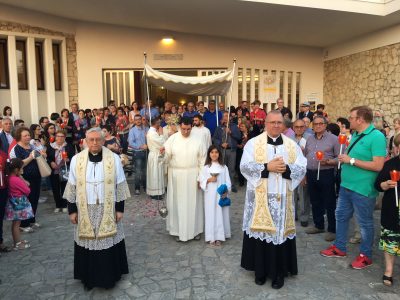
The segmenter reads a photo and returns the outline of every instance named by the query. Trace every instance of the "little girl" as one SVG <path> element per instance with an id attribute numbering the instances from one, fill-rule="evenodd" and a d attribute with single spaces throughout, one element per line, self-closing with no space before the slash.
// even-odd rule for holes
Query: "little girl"
<path id="1" fill-rule="evenodd" d="M 222 241 L 231 237 L 229 210 L 229 206 L 222 207 L 218 204 L 221 197 L 217 192 L 218 187 L 225 183 L 229 191 L 231 190 L 231 182 L 228 169 L 222 162 L 222 155 L 219 149 L 215 146 L 211 145 L 208 150 L 205 165 L 202 169 L 199 176 L 199 183 L 201 188 L 204 192 L 205 222 L 205 241 L 209 243 L 212 246 L 220 246 Z M 222 197 L 227 197 L 225 193 Z"/>
<path id="2" fill-rule="evenodd" d="M 26 181 L 21 176 L 23 172 L 23 162 L 20 158 L 15 158 L 10 161 L 8 168 L 9 176 L 9 191 L 8 189 L 9 197 L 6 205 L 5 214 L 5 219 L 12 221 L 12 234 L 14 242 L 14 250 L 21 250 L 29 248 L 30 246 L 29 242 L 25 240 L 20 241 L 20 231 L 19 229 L 21 221 L 34 217 L 31 205 L 27 197 L 30 193 L 30 189 Z"/>

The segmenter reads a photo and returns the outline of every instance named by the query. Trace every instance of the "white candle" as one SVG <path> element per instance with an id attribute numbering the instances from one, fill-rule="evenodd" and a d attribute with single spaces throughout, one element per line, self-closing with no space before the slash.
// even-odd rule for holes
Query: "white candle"
<path id="1" fill-rule="evenodd" d="M 396 207 L 400 206 L 399 205 L 398 194 L 397 184 L 395 188 L 396 203 Z"/>
<path id="2" fill-rule="evenodd" d="M 3 186 L 3 171 L 0 170 L 0 186 Z"/>
<path id="3" fill-rule="evenodd" d="M 343 145 L 342 143 L 340 146 L 340 151 L 339 155 L 343 154 L 342 153 Z M 338 169 L 340 169 L 341 164 L 340 160 L 338 164 Z"/>

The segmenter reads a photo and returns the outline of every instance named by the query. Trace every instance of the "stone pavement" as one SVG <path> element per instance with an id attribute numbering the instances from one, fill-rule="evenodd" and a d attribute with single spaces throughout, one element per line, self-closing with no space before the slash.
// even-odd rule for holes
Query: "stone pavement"
<path id="1" fill-rule="evenodd" d="M 351 270 L 348 266 L 357 253 L 358 246 L 351 245 L 348 250 L 349 256 L 343 259 L 330 259 L 319 256 L 319 250 L 328 246 L 321 235 L 308 236 L 304 232 L 304 228 L 298 227 L 297 247 L 298 253 L 299 275 L 286 280 L 283 288 L 278 291 L 270 288 L 270 280 L 263 286 L 254 285 L 254 274 L 240 268 L 242 238 L 241 226 L 244 191 L 242 187 L 237 194 L 232 194 L 231 221 L 233 238 L 226 242 L 221 249 L 210 249 L 203 240 L 180 243 L 166 233 L 165 222 L 156 213 L 156 208 L 144 195 L 134 196 L 127 202 L 124 222 L 130 273 L 124 277 L 113 290 L 96 289 L 86 292 L 80 282 L 73 279 L 73 227 L 69 222 L 65 213 L 54 214 L 52 197 L 45 203 L 39 205 L 38 221 L 44 226 L 32 234 L 24 234 L 23 237 L 30 240 L 32 247 L 27 250 L 3 254 L 0 258 L 0 299 L 200 299 L 399 299 L 400 283 L 398 262 L 396 268 L 395 284 L 393 288 L 384 287 L 381 281 L 383 266 L 382 254 L 375 245 L 374 265 L 362 271 Z M 11 243 L 9 222 L 5 222 L 5 235 L 7 244 Z M 376 211 L 376 228 L 378 234 L 379 212 Z"/>

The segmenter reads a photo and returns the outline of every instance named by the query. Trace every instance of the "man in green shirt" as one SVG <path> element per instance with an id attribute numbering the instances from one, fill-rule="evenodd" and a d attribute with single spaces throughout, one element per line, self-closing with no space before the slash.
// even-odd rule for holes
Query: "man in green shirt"
<path id="1" fill-rule="evenodd" d="M 372 248 L 374 236 L 374 232 L 373 213 L 378 192 L 374 187 L 374 183 L 378 173 L 382 169 L 386 154 L 386 140 L 383 134 L 372 125 L 373 115 L 372 110 L 366 106 L 359 106 L 351 109 L 349 118 L 350 127 L 354 132 L 349 146 L 346 151 L 346 154 L 339 155 L 339 160 L 342 164 L 341 177 L 341 184 L 336 211 L 336 239 L 333 245 L 320 252 L 322 256 L 331 257 L 346 257 L 346 246 L 349 222 L 354 212 L 361 229 L 361 237 L 360 254 L 350 265 L 355 269 L 362 269 L 372 264 Z"/>

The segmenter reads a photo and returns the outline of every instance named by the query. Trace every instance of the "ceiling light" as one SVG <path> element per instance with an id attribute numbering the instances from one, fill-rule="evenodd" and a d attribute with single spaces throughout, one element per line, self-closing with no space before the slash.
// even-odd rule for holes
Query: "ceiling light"
<path id="1" fill-rule="evenodd" d="M 163 36 L 162 42 L 163 44 L 168 45 L 172 44 L 174 42 L 174 38 L 171 36 L 165 36 L 164 38 Z"/>

